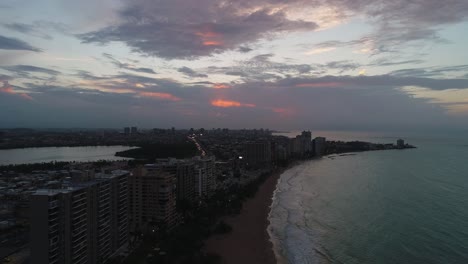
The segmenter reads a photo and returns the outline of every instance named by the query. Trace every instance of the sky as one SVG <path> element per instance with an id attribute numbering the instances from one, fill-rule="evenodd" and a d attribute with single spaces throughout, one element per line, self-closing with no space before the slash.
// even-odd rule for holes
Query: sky
<path id="1" fill-rule="evenodd" d="M 173 127 L 303 129 L 397 130 L 406 129 L 468 129 L 468 1 L 464 0 L 238 0 L 234 1 L 214 0 L 40 0 L 1 0 L 0 5 L 0 127 L 35 127 L 40 128 L 63 127 L 116 128 L 127 126 L 168 128 Z"/>

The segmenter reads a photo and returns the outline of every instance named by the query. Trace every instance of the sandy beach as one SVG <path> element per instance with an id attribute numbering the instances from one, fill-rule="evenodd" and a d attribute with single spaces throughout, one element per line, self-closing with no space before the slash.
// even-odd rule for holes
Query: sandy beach
<path id="1" fill-rule="evenodd" d="M 264 264 L 275 264 L 276 260 L 267 230 L 269 224 L 268 217 L 273 193 L 280 175 L 284 170 L 281 169 L 274 172 L 261 186 L 253 198 L 244 202 L 240 215 L 225 218 L 225 220 L 232 228 L 232 232 L 224 235 L 216 235 L 209 238 L 205 244 L 205 251 L 221 256 L 224 264 Z"/>

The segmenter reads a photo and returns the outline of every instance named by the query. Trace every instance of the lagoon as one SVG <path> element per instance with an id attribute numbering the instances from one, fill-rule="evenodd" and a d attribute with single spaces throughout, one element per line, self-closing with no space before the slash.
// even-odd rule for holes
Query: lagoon
<path id="1" fill-rule="evenodd" d="M 132 158 L 116 157 L 115 152 L 124 151 L 136 147 L 126 146 L 86 146 L 84 147 L 52 147 L 30 148 L 14 149 L 0 150 L 0 165 L 19 164 L 24 164 L 39 163 L 57 161 L 67 161 L 86 162 L 102 160 L 128 160 Z"/>

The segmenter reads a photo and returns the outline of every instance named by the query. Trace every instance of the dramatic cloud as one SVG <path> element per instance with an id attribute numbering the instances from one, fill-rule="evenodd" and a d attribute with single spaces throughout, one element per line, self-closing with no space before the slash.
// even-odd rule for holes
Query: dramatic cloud
<path id="1" fill-rule="evenodd" d="M 0 35 L 0 51 L 1 49 L 8 50 L 24 50 L 28 51 L 41 52 L 41 50 L 32 46 L 29 44 L 21 40 L 13 38 L 6 37 Z"/>
<path id="2" fill-rule="evenodd" d="M 103 44 L 115 41 L 124 42 L 136 52 L 168 59 L 177 58 L 184 58 L 189 59 L 235 49 L 239 49 L 243 52 L 249 51 L 244 45 L 282 32 L 289 32 L 303 30 L 313 30 L 317 28 L 316 23 L 302 20 L 293 20 L 288 17 L 282 8 L 275 8 L 279 5 L 263 5 L 259 3 L 242 1 L 230 2 L 205 0 L 188 2 L 181 0 L 155 2 L 147 0 L 132 1 L 120 14 L 122 21 L 119 25 L 108 27 L 97 31 L 79 35 L 84 43 L 99 43 Z"/>
<path id="3" fill-rule="evenodd" d="M 75 84 L 68 87 L 48 86 L 37 84 L 26 84 L 26 89 L 35 91 L 34 98 L 34 105 L 26 105 L 17 100 L 14 106 L 0 97 L 1 104 L 12 109 L 27 109 L 36 119 L 48 112 L 49 118 L 69 125 L 91 118 L 97 110 L 102 114 L 103 119 L 93 119 L 96 126 L 118 124 L 118 120 L 133 120 L 135 124 L 160 125 L 192 126 L 209 124 L 226 127 L 263 127 L 282 128 L 323 127 L 340 128 L 336 126 L 365 129 L 374 127 L 411 126 L 430 126 L 435 118 L 441 118 L 439 123 L 455 124 L 461 120 L 449 118 L 445 115 L 445 108 L 451 109 L 460 105 L 433 102 L 423 98 L 413 98 L 400 88 L 409 86 L 422 87 L 436 91 L 468 88 L 468 80 L 452 79 L 438 79 L 394 76 L 389 75 L 375 76 L 333 76 L 298 78 L 284 78 L 273 81 L 251 81 L 235 84 L 229 84 L 230 89 L 213 89 L 213 83 L 185 84 L 172 80 L 159 78 L 149 78 L 133 75 L 95 76 L 87 73 L 89 83 Z M 20 100 L 19 96 L 9 93 L 13 90 L 5 85 L 3 93 L 8 93 Z M 9 124 L 13 124 L 10 118 L 5 117 Z M 144 84 L 139 88 L 136 83 Z M 5 118 L 0 111 L 0 118 Z"/>
<path id="4" fill-rule="evenodd" d="M 133 0 L 85 1 L 33 1 L 26 7 L 17 1 L 10 1 L 11 8 L 0 10 L 0 27 L 6 32 L 0 38 L 0 114 L 1 126 L 117 126 L 127 123 L 148 127 L 155 126 L 199 127 L 206 126 L 293 128 L 388 128 L 414 126 L 439 126 L 468 124 L 468 82 L 464 30 L 468 24 L 468 2 L 464 0 L 435 1 L 371 0 L 195 0 Z M 35 45 L 48 49 L 42 52 Z"/>
<path id="5" fill-rule="evenodd" d="M 278 33 L 305 30 L 312 31 L 319 28 L 318 21 L 327 25 L 326 19 L 320 16 L 320 12 L 313 12 L 314 8 L 318 10 L 332 10 L 327 19 L 337 20 L 355 16 L 365 15 L 373 20 L 375 27 L 375 32 L 354 41 L 346 42 L 339 41 L 322 43 L 308 54 L 315 54 L 327 51 L 340 46 L 355 45 L 368 46 L 362 49 L 368 49 L 374 53 L 395 50 L 400 44 L 420 40 L 442 41 L 437 34 L 438 26 L 445 24 L 457 23 L 465 20 L 468 14 L 468 4 L 463 0 L 451 0 L 447 3 L 433 0 L 410 3 L 400 0 L 389 1 L 383 0 L 374 1 L 368 0 L 337 0 L 329 1 L 319 0 L 311 1 L 299 0 L 285 1 L 262 0 L 229 2 L 221 1 L 202 0 L 188 3 L 182 0 L 153 2 L 148 0 L 139 0 L 130 2 L 120 13 L 122 22 L 118 25 L 80 35 L 83 42 L 106 43 L 117 41 L 123 42 L 138 52 L 164 58 L 194 58 L 233 49 L 243 52 L 251 51 L 242 44 L 251 43 Z M 309 12 L 315 21 L 303 20 L 300 11 Z"/>

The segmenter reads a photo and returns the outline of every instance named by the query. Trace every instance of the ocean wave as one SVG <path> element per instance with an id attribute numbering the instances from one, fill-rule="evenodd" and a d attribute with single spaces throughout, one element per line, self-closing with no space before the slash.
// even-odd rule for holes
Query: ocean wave
<path id="1" fill-rule="evenodd" d="M 309 167 L 314 162 L 305 162 L 287 170 L 283 173 L 278 181 L 276 189 L 273 195 L 273 199 L 269 216 L 270 226 L 269 224 L 268 231 L 278 263 L 282 264 L 293 263 L 315 264 L 318 263 L 331 263 L 332 259 L 326 250 L 320 247 L 318 243 L 320 231 L 310 225 L 310 219 L 307 215 L 309 211 L 304 201 L 317 195 L 317 192 L 312 192 L 304 189 L 305 185 L 302 183 Z"/>

